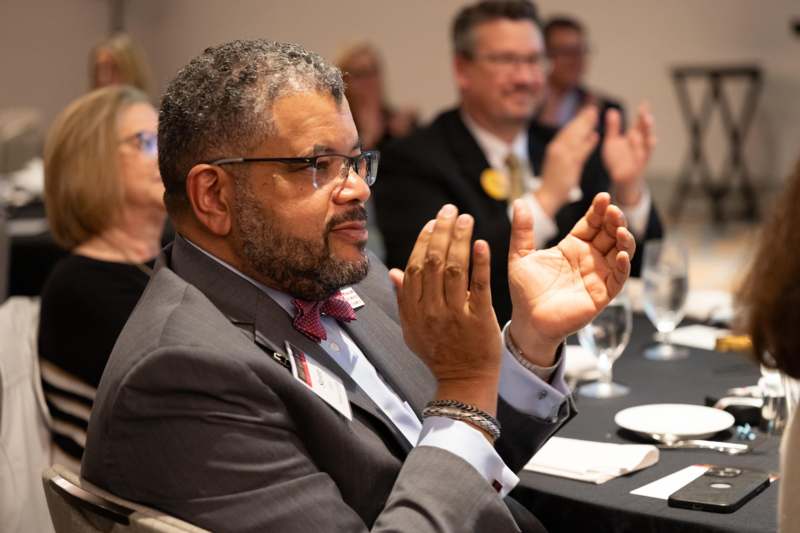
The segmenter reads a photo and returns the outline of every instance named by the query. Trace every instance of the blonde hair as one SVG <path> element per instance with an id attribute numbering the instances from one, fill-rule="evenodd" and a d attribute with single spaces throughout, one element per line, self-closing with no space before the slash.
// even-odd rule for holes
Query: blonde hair
<path id="1" fill-rule="evenodd" d="M 48 134 L 45 146 L 45 202 L 48 220 L 54 238 L 60 246 L 71 249 L 103 231 L 113 222 L 123 203 L 123 190 L 117 174 L 118 119 L 123 110 L 135 103 L 149 103 L 148 96 L 138 89 L 128 86 L 112 86 L 93 91 L 74 101 L 58 115 Z"/>
<path id="2" fill-rule="evenodd" d="M 374 45 L 367 41 L 361 40 L 351 42 L 347 42 L 338 49 L 335 55 L 334 63 L 343 73 L 346 71 L 353 59 L 363 54 L 368 54 L 375 60 L 377 64 L 382 64 L 382 59 L 380 53 Z"/>
<path id="3" fill-rule="evenodd" d="M 99 52 L 104 49 L 109 52 L 120 75 L 122 84 L 133 86 L 149 94 L 151 86 L 151 73 L 142 51 L 134 42 L 129 35 L 122 33 L 117 33 L 99 43 L 92 49 L 89 60 L 89 69 L 90 83 L 93 89 L 96 89 L 96 59 Z"/>

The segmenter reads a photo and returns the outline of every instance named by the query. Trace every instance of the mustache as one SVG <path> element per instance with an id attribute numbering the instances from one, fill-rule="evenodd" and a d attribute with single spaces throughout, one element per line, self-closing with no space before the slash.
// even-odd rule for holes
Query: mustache
<path id="1" fill-rule="evenodd" d="M 367 222 L 368 218 L 367 209 L 363 206 L 359 206 L 340 214 L 333 216 L 326 225 L 326 233 L 332 231 L 334 227 L 343 223 L 354 221 L 360 221 Z"/>

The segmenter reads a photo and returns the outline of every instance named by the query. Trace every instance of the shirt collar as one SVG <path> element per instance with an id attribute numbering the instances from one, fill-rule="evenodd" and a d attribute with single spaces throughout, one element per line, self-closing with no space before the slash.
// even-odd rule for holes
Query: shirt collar
<path id="1" fill-rule="evenodd" d="M 294 304 L 292 303 L 293 297 L 288 294 L 269 287 L 246 275 L 231 265 L 215 256 L 194 243 L 186 237 L 181 236 L 186 242 L 209 258 L 255 286 L 264 292 L 283 308 L 290 316 L 294 316 L 295 310 Z"/>
<path id="2" fill-rule="evenodd" d="M 521 163 L 529 164 L 528 143 L 528 132 L 526 128 L 523 128 L 510 144 L 501 139 L 494 134 L 479 125 L 462 109 L 460 113 L 463 121 L 468 130 L 473 136 L 486 157 L 491 167 L 497 170 L 504 170 L 506 167 L 506 159 L 510 153 L 513 153 Z"/>

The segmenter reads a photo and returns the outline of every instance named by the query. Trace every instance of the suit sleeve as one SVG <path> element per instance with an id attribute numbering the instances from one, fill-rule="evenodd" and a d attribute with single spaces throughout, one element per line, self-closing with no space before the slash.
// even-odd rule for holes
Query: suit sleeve
<path id="1" fill-rule="evenodd" d="M 266 383 L 247 366 L 229 360 L 221 364 L 221 354 L 200 352 L 195 346 L 180 350 L 162 350 L 148 356 L 128 374 L 116 399 L 115 418 L 119 421 L 105 437 L 106 446 L 116 448 L 108 457 L 115 457 L 124 467 L 107 462 L 106 467 L 113 472 L 112 488 L 117 494 L 158 508 L 213 531 L 259 532 L 365 532 L 371 529 L 343 499 L 338 486 L 327 473 L 318 469 L 298 421 L 306 412 L 292 402 L 285 402 L 280 386 Z M 477 471 L 455 455 L 437 448 L 421 447 L 410 451 L 371 532 L 399 532 L 516 531 L 513 520 L 501 499 Z M 150 482 L 129 484 L 124 472 Z M 324 444 L 335 448 L 336 441 Z M 342 462 L 347 460 L 343 449 Z"/>
<path id="2" fill-rule="evenodd" d="M 392 144 L 382 155 L 378 178 L 373 190 L 379 228 L 383 236 L 386 249 L 386 263 L 388 267 L 404 268 L 421 229 L 429 220 L 433 219 L 444 204 L 453 201 L 453 196 L 435 171 L 432 162 L 428 162 L 406 142 Z"/>

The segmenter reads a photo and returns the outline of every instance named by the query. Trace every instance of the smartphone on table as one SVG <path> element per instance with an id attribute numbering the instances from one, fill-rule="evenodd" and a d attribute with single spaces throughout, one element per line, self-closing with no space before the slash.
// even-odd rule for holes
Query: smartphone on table
<path id="1" fill-rule="evenodd" d="M 770 483 L 770 476 L 767 472 L 737 467 L 711 466 L 704 474 L 669 496 L 667 505 L 674 507 L 723 513 L 731 513 L 738 509 L 745 503 L 764 490 Z"/>

